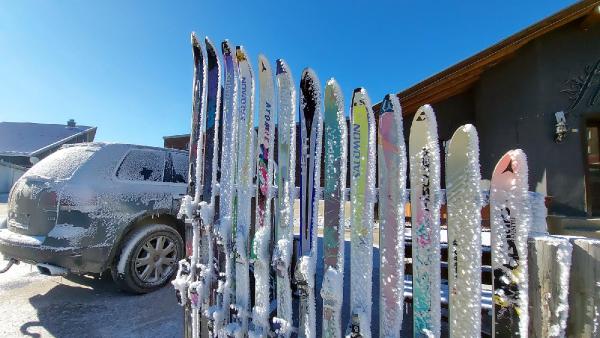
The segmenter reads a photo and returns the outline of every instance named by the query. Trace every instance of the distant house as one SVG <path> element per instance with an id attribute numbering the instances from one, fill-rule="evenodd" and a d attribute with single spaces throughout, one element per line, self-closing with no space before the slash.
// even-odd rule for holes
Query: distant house
<path id="1" fill-rule="evenodd" d="M 164 146 L 166 148 L 182 150 L 186 150 L 187 151 L 189 147 L 189 143 L 190 135 L 188 134 L 183 134 L 181 135 L 163 136 Z"/>
<path id="2" fill-rule="evenodd" d="M 27 170 L 34 164 L 58 149 L 64 144 L 68 144 L 86 142 L 93 142 L 96 132 L 97 127 L 84 126 L 76 125 L 75 121 L 71 119 L 65 124 L 46 124 L 23 122 L 0 122 L 0 194 L 7 194 L 15 181 Z"/>

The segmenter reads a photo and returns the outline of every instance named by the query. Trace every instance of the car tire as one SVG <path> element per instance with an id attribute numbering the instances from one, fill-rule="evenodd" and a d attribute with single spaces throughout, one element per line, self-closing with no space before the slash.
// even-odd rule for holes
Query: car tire
<path id="1" fill-rule="evenodd" d="M 160 288 L 170 281 L 176 273 L 178 261 L 184 257 L 184 243 L 179 233 L 172 227 L 160 224 L 151 224 L 142 226 L 131 232 L 121 246 L 120 253 L 111 269 L 113 279 L 119 288 L 127 292 L 139 294 L 151 292 Z"/>

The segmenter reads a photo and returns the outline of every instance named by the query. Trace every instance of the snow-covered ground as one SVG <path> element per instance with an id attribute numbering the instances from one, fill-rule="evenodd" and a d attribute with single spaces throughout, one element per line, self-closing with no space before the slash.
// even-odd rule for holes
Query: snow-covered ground
<path id="1" fill-rule="evenodd" d="M 0 337 L 20 337 L 24 336 L 39 337 L 181 337 L 183 333 L 183 316 L 181 307 L 177 304 L 173 289 L 170 285 L 154 293 L 140 296 L 134 296 L 120 292 L 109 277 L 102 279 L 75 276 L 67 278 L 40 275 L 35 267 L 25 264 L 21 264 L 12 267 L 6 274 L 0 274 Z M 0 219 L 6 216 L 6 205 L 0 202 Z"/>

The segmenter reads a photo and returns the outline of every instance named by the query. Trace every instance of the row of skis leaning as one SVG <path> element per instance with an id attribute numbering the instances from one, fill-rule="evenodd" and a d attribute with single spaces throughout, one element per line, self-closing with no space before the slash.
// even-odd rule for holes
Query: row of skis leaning
<path id="1" fill-rule="evenodd" d="M 450 335 L 458 337 L 481 336 L 481 207 L 486 195 L 480 188 L 478 137 L 473 125 L 460 126 L 449 142 L 446 157 L 446 191 L 440 188 L 440 156 L 435 115 L 428 104 L 418 110 L 411 125 L 407 160 L 400 104 L 394 95 L 387 95 L 381 103 L 377 125 L 366 90 L 359 88 L 352 93 L 349 129 L 346 123 L 343 93 L 334 79 L 328 80 L 323 93 L 317 75 L 309 68 L 302 72 L 299 90 L 299 150 L 296 145 L 296 115 L 297 93 L 290 69 L 284 60 L 277 59 L 274 78 L 270 62 L 263 55 L 258 56 L 258 118 L 255 122 L 255 75 L 245 49 L 222 42 L 221 58 L 209 39 L 205 39 L 205 49 L 192 33 L 194 66 L 193 103 L 188 194 L 182 201 L 181 216 L 186 218 L 186 252 L 189 257 L 181 261 L 174 285 L 181 304 L 185 307 L 185 336 L 267 336 L 332 337 L 370 337 L 376 324 L 381 337 L 399 337 L 402 325 L 405 287 L 404 264 L 405 204 L 411 199 L 413 271 L 412 275 L 413 331 L 415 336 L 440 336 L 440 206 L 445 200 L 448 212 L 449 307 L 461 311 L 450 311 Z M 530 220 L 526 158 L 521 150 L 505 153 L 493 172 L 490 195 L 494 307 L 493 323 L 496 336 L 527 334 L 527 290 L 526 239 Z M 374 205 L 379 202 L 380 258 L 379 323 L 371 323 Z M 350 323 L 341 323 L 344 283 L 345 204 L 350 199 L 350 280 Z M 317 225 L 320 199 L 324 200 L 323 243 L 322 318 L 316 319 Z M 299 240 L 294 241 L 294 200 L 300 199 Z M 346 155 L 350 155 L 350 189 L 346 189 Z M 295 185 L 297 159 L 301 167 L 299 190 Z M 321 163 L 324 163 L 324 188 L 320 188 Z M 407 167 L 410 166 L 410 192 L 406 187 Z M 297 242 L 297 261 L 292 264 L 294 246 Z M 375 189 L 377 169 L 379 190 Z"/>

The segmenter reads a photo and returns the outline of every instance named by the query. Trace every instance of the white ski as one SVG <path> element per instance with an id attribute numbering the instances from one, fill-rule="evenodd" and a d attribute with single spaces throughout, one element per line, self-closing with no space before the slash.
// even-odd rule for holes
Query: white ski
<path id="1" fill-rule="evenodd" d="M 273 256 L 273 266 L 277 276 L 276 285 L 277 317 L 273 319 L 278 336 L 289 337 L 293 323 L 291 279 L 290 281 L 290 265 L 293 247 L 293 207 L 295 194 L 296 134 L 295 116 L 296 92 L 291 72 L 284 60 L 278 59 L 276 63 L 277 94 L 278 100 L 278 172 L 277 179 L 278 195 L 276 213 L 276 223 L 275 236 L 276 244 Z"/>
<path id="2" fill-rule="evenodd" d="M 379 200 L 380 264 L 379 332 L 381 337 L 399 337 L 402 324 L 404 300 L 404 237 L 406 181 L 406 151 L 403 130 L 402 111 L 397 96 L 388 94 L 382 102 L 379 116 L 378 137 Z"/>
<path id="3" fill-rule="evenodd" d="M 441 198 L 440 177 L 440 158 L 437 131 L 437 125 L 433 110 L 428 104 L 418 109 L 412 123 L 409 140 L 412 232 L 411 236 L 413 264 L 412 274 L 413 288 L 413 330 L 414 336 L 430 336 L 439 337 L 441 333 L 440 318 L 440 211 Z"/>
<path id="4" fill-rule="evenodd" d="M 508 151 L 500 160 L 496 166 L 492 175 L 490 197 L 491 235 L 493 282 L 493 304 L 492 331 L 494 337 L 504 337 L 511 336 L 528 337 L 528 291 L 527 238 L 531 221 L 531 212 L 528 191 L 528 169 L 526 156 L 521 149 Z"/>
<path id="5" fill-rule="evenodd" d="M 481 210 L 482 203 L 481 188 L 481 178 L 479 160 L 479 145 L 477 131 L 473 125 L 468 124 L 458 128 L 450 140 L 446 157 L 446 195 L 448 215 L 448 278 L 449 300 L 449 337 L 473 337 L 481 335 Z"/>
<path id="6" fill-rule="evenodd" d="M 259 99 L 258 148 L 257 171 L 256 225 L 253 246 L 255 286 L 255 305 L 253 310 L 251 330 L 250 335 L 254 337 L 265 337 L 269 334 L 270 280 L 270 272 L 271 210 L 271 197 L 275 124 L 276 114 L 274 104 L 274 90 L 272 73 L 268 59 L 262 55 L 259 55 L 258 67 L 260 92 Z"/>

